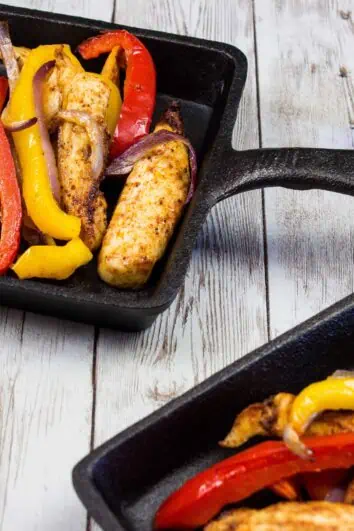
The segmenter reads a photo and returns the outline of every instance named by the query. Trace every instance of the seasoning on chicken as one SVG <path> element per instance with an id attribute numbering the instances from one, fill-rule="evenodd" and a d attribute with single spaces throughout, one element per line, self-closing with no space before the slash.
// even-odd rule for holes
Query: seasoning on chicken
<path id="1" fill-rule="evenodd" d="M 240 525 L 249 520 L 251 516 L 257 513 L 257 509 L 241 508 L 236 510 L 225 513 L 218 519 L 208 524 L 204 529 L 206 531 L 234 531 L 238 529 Z"/>
<path id="2" fill-rule="evenodd" d="M 103 242 L 99 258 L 98 272 L 101 278 L 109 284 L 122 288 L 140 288 L 146 283 L 156 263 L 163 255 L 177 223 L 180 219 L 190 186 L 190 168 L 187 148 L 180 141 L 172 141 L 165 144 L 155 147 L 135 164 L 125 184 Z M 174 102 L 165 113 L 155 129 L 157 131 L 162 129 L 182 134 L 183 130 L 182 122 L 178 105 Z"/>
<path id="3" fill-rule="evenodd" d="M 354 507 L 340 503 L 324 502 L 308 502 L 304 503 L 290 502 L 272 505 L 264 509 L 256 510 L 239 509 L 231 512 L 222 517 L 218 520 L 210 523 L 203 529 L 206 531 L 297 531 L 301 528 L 301 531 L 331 531 L 354 530 Z"/>
<path id="4" fill-rule="evenodd" d="M 69 85 L 63 107 L 64 111 L 71 111 L 85 113 L 95 120 L 99 133 L 95 135 L 103 158 L 102 168 L 98 175 L 93 175 L 93 168 L 94 162 L 91 156 L 93 149 L 90 137 L 86 128 L 76 123 L 65 122 L 59 127 L 58 142 L 58 166 L 63 205 L 67 212 L 80 218 L 81 222 L 81 237 L 91 251 L 95 250 L 100 246 L 107 224 L 106 210 L 107 204 L 103 194 L 100 190 L 100 184 L 106 159 L 108 154 L 110 138 L 113 133 L 120 106 L 120 99 L 117 87 L 108 80 L 97 74 L 83 72 L 74 76 Z"/>
<path id="5" fill-rule="evenodd" d="M 296 396 L 289 393 L 280 393 L 260 403 L 256 403 L 251 405 L 242 411 L 235 419 L 232 429 L 220 445 L 224 447 L 234 448 L 240 446 L 256 435 L 270 436 L 282 437 L 285 428 L 289 421 L 292 405 Z M 332 435 L 338 433 L 354 432 L 354 412 L 347 410 L 341 410 L 337 411 L 326 411 L 322 413 L 310 424 L 305 432 L 307 436 L 314 435 Z"/>

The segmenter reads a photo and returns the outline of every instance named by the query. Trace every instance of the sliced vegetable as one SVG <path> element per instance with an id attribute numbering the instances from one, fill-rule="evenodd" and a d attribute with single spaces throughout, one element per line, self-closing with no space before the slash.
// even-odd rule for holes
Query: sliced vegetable
<path id="1" fill-rule="evenodd" d="M 300 436 L 304 433 L 311 422 L 317 415 L 325 410 L 354 410 L 354 377 L 342 377 L 340 378 L 329 378 L 323 381 L 314 383 L 303 389 L 295 399 L 292 405 L 290 413 L 289 422 L 285 428 L 283 438 L 288 447 L 295 453 L 305 459 L 311 457 L 311 450 L 307 448 L 305 444 L 300 441 Z"/>
<path id="2" fill-rule="evenodd" d="M 343 495 L 342 499 L 337 501 L 344 501 L 344 489 L 342 488 L 346 479 L 348 479 L 349 470 L 337 469 L 332 470 L 327 470 L 320 472 L 313 472 L 301 475 L 301 481 L 311 499 L 321 501 L 321 500 L 332 501 L 333 495 L 337 493 L 338 489 L 342 491 Z"/>
<path id="3" fill-rule="evenodd" d="M 155 517 L 155 529 L 185 529 L 198 527 L 204 524 L 215 515 L 226 505 L 237 502 L 246 498 L 252 494 L 281 480 L 301 473 L 338 468 L 348 468 L 354 465 L 354 434 L 338 434 L 340 435 L 311 437 L 304 440 L 306 446 L 310 448 L 313 453 L 313 460 L 304 460 L 289 450 L 283 442 L 275 441 L 265 442 L 235 455 L 198 474 L 188 481 L 162 504 Z"/>
<path id="4" fill-rule="evenodd" d="M 33 117 L 33 118 L 16 122 L 14 122 L 5 126 L 6 130 L 10 132 L 16 132 L 21 131 L 30 127 L 36 123 L 37 123 L 37 117 Z"/>
<path id="5" fill-rule="evenodd" d="M 82 111 L 66 110 L 58 113 L 57 118 L 77 124 L 85 128 L 91 144 L 91 159 L 92 177 L 93 181 L 97 180 L 103 171 L 104 159 L 104 153 L 103 138 L 104 134 L 102 130 L 102 127 L 92 115 Z"/>
<path id="6" fill-rule="evenodd" d="M 156 91 L 156 74 L 154 64 L 150 54 L 138 38 L 125 30 L 115 30 L 106 32 L 89 39 L 79 45 L 78 50 L 84 59 L 94 58 L 104 53 L 108 53 L 118 46 L 124 50 L 127 67 L 124 89 L 124 97 L 120 115 L 114 135 L 110 153 L 113 159 L 126 150 L 140 138 L 148 134 L 155 105 Z"/>
<path id="7" fill-rule="evenodd" d="M 122 54 L 122 50 L 120 46 L 115 46 L 110 53 L 106 60 L 101 72 L 101 75 L 116 84 L 120 83 L 119 82 L 119 58 Z"/>
<path id="8" fill-rule="evenodd" d="M 43 110 L 43 93 L 44 83 L 47 75 L 55 65 L 55 60 L 43 64 L 36 72 L 33 78 L 33 89 L 35 113 L 38 119 L 38 123 L 40 134 L 42 147 L 45 158 L 49 180 L 54 197 L 58 204 L 60 204 L 60 187 L 55 157 L 46 125 Z"/>
<path id="9" fill-rule="evenodd" d="M 3 76 L 0 76 L 0 113 L 3 108 L 5 103 L 8 91 L 9 86 L 7 78 Z"/>
<path id="10" fill-rule="evenodd" d="M 8 22 L 4 21 L 0 21 L 0 49 L 2 57 L 6 70 L 9 82 L 10 91 L 11 95 L 19 78 L 19 69 L 15 53 L 14 48 L 11 41 Z"/>
<path id="11" fill-rule="evenodd" d="M 20 279 L 39 278 L 62 280 L 66 279 L 72 275 L 76 269 L 90 262 L 93 255 L 80 238 L 75 238 L 63 246 L 32 246 L 18 259 L 12 269 Z"/>
<path id="12" fill-rule="evenodd" d="M 274 493 L 283 498 L 291 501 L 300 500 L 301 498 L 301 491 L 300 486 L 296 478 L 290 478 L 288 479 L 280 480 L 280 481 L 270 486 L 270 488 Z"/>
<path id="13" fill-rule="evenodd" d="M 152 133 L 137 141 L 134 145 L 129 148 L 121 155 L 116 158 L 106 170 L 105 174 L 113 177 L 125 175 L 131 172 L 135 163 L 139 160 L 147 155 L 149 151 L 158 146 L 163 145 L 171 141 L 179 141 L 188 147 L 191 173 L 191 182 L 186 202 L 187 203 L 191 200 L 196 186 L 197 166 L 197 160 L 195 151 L 190 141 L 186 137 L 173 132 L 162 129 Z"/>
<path id="14" fill-rule="evenodd" d="M 13 262 L 17 254 L 20 241 L 20 234 L 22 217 L 21 198 L 20 192 L 17 180 L 15 167 L 11 152 L 10 146 L 4 129 L 0 121 L 0 158 L 1 162 L 0 175 L 0 197 L 1 219 L 0 252 L 0 275 L 4 274 Z"/>
<path id="15" fill-rule="evenodd" d="M 53 195 L 52 184 L 58 195 L 57 185 L 54 168 L 53 152 L 43 127 L 43 116 L 40 108 L 40 87 L 46 74 L 52 64 L 56 46 L 41 46 L 31 51 L 21 71 L 20 76 L 3 117 L 4 122 L 8 125 L 19 121 L 31 119 L 34 115 L 38 117 L 38 122 L 29 128 L 12 134 L 22 170 L 23 185 L 23 195 L 28 213 L 35 225 L 42 233 L 61 240 L 69 240 L 76 237 L 80 234 L 80 221 L 77 217 L 71 216 L 62 211 Z"/>

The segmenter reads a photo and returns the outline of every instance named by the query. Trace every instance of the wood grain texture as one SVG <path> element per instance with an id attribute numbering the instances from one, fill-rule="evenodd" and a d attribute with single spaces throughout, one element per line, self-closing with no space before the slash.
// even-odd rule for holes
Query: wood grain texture
<path id="1" fill-rule="evenodd" d="M 90 448 L 93 397 L 92 376 L 94 333 L 93 327 L 27 314 L 23 321 L 23 313 L 1 308 L 0 313 L 0 446 L 0 531 L 72 531 L 86 530 L 87 516 L 71 486 L 71 471 L 73 466 Z M 106 0 L 98 5 L 95 1 L 76 2 L 43 0 L 39 2 L 18 1 L 6 3 L 13 5 L 79 15 L 111 19 L 113 1 Z"/>
<path id="2" fill-rule="evenodd" d="M 260 191 L 226 201 L 215 208 L 201 232 L 193 254 L 192 263 L 182 291 L 169 311 L 162 316 L 151 329 L 143 333 L 132 335 L 101 331 L 97 348 L 97 386 L 95 432 L 95 445 L 100 443 L 244 354 L 267 340 L 261 196 Z M 223 0 L 217 3 L 198 0 L 168 1 L 118 0 L 115 19 L 121 23 L 221 40 L 238 45 L 247 53 L 249 61 L 249 78 L 235 131 L 235 144 L 242 148 L 258 146 L 258 137 L 252 5 L 248 0 Z"/>
<path id="3" fill-rule="evenodd" d="M 100 20 L 109 21 L 113 18 L 114 0 L 6 0 L 6 5 L 22 7 L 71 15 Z"/>
<path id="4" fill-rule="evenodd" d="M 27 314 L 24 323 L 20 312 L 1 309 L 0 336 L 2 340 L 0 346 L 1 373 L 0 398 L 0 530 L 5 531 L 45 531 L 78 531 L 86 529 L 86 514 L 78 502 L 71 485 L 71 468 L 89 448 L 92 400 L 91 385 L 91 373 L 93 344 L 90 328 L 68 322 L 63 322 Z"/>
<path id="5" fill-rule="evenodd" d="M 263 146 L 319 146 L 329 148 L 353 148 L 353 141 L 350 127 L 353 114 L 353 24 L 350 12 L 354 12 L 353 0 L 281 0 L 255 0 L 256 27 L 259 70 L 260 104 Z M 337 194 L 319 191 L 301 192 L 272 189 L 266 191 L 265 197 L 269 271 L 270 326 L 273 337 L 307 318 L 353 291 L 354 199 Z"/>

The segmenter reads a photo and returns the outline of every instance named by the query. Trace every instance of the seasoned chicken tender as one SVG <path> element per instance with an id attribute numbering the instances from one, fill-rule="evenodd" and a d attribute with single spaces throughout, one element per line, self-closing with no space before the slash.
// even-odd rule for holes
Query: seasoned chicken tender
<path id="1" fill-rule="evenodd" d="M 181 142 L 172 141 L 154 148 L 148 154 L 136 163 L 126 182 L 104 239 L 99 258 L 98 272 L 103 281 L 114 286 L 122 288 L 140 288 L 146 283 L 156 263 L 163 255 L 183 210 L 190 184 L 190 176 L 189 159 L 187 149 Z M 164 129 L 182 133 L 182 124 L 177 104 L 172 104 L 154 130 Z"/>
<path id="2" fill-rule="evenodd" d="M 232 448 L 240 446 L 256 435 L 282 438 L 284 430 L 289 421 L 290 412 L 295 396 L 289 393 L 280 393 L 260 403 L 256 403 L 251 405 L 242 411 L 236 418 L 231 430 L 224 440 L 219 444 L 222 446 Z M 354 412 L 347 410 L 340 410 L 336 411 L 326 411 L 320 414 L 307 428 L 305 435 L 333 435 L 339 433 L 354 432 Z"/>
<path id="3" fill-rule="evenodd" d="M 102 175 L 94 182 L 92 178 L 91 151 L 90 139 L 84 127 L 73 123 L 65 122 L 59 127 L 58 142 L 58 166 L 59 176 L 62 192 L 62 199 L 64 207 L 67 212 L 80 218 L 82 226 L 81 237 L 90 250 L 94 251 L 100 246 L 107 223 L 106 213 L 107 204 L 103 194 L 99 188 Z M 93 116 L 100 127 L 105 159 L 108 154 L 110 136 L 106 128 L 106 115 L 109 103 L 110 93 L 110 88 L 101 77 L 84 72 L 75 75 L 70 84 L 66 96 L 66 100 L 63 106 L 64 110 L 72 110 L 85 112 Z"/>
<path id="4" fill-rule="evenodd" d="M 354 531 L 354 507 L 340 503 L 326 502 L 290 502 L 276 504 L 260 510 L 252 510 L 242 509 L 233 511 L 220 518 L 220 519 L 209 524 L 203 529 L 206 531 L 300 531 L 343 531 Z"/>

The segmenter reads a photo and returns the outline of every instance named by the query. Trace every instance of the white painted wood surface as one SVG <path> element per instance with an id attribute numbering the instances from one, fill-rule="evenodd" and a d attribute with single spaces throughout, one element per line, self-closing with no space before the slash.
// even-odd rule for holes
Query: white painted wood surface
<path id="1" fill-rule="evenodd" d="M 93 444 L 98 444 L 268 339 L 268 330 L 273 337 L 353 290 L 354 205 L 352 199 L 321 192 L 295 192 L 273 189 L 265 192 L 265 213 L 262 209 L 262 192 L 255 192 L 227 200 L 215 208 L 200 234 L 184 288 L 173 306 L 147 332 L 131 335 L 105 330 L 94 332 L 93 327 L 28 314 L 4 308 L 0 309 L 0 524 L 0 531 L 81 531 L 87 528 L 86 516 L 71 487 L 71 467 Z M 120 23 L 209 38 L 235 44 L 248 55 L 249 75 L 234 135 L 234 146 L 243 149 L 259 146 L 259 139 L 256 73 L 257 65 L 262 146 L 292 145 L 352 148 L 353 142 L 349 122 L 354 113 L 349 95 L 352 84 L 354 33 L 350 12 L 354 12 L 354 0 L 253 0 L 128 0 L 29 0 L 11 0 L 8 4 L 116 21 Z M 338 75 L 342 66 L 348 73 L 346 79 Z M 266 240 L 262 241 L 264 213 Z"/>

